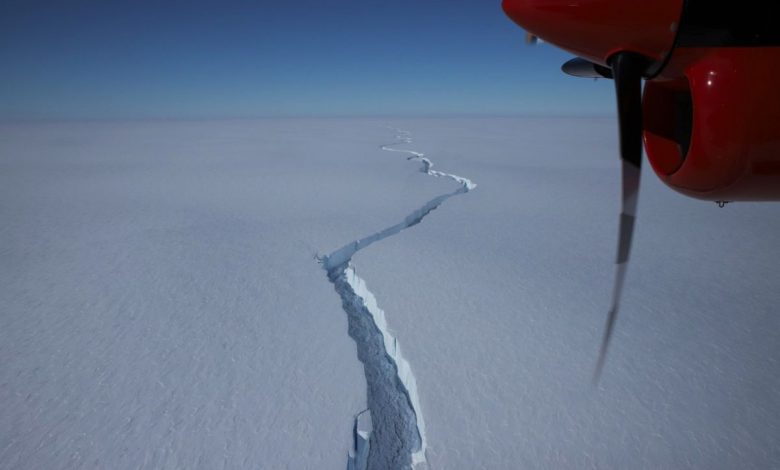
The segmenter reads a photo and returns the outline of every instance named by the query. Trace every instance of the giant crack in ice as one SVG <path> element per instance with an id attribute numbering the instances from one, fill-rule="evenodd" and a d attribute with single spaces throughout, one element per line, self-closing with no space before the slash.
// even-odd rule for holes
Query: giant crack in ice
<path id="1" fill-rule="evenodd" d="M 394 147 L 412 142 L 410 132 L 398 129 L 395 143 L 379 146 L 382 150 L 409 154 L 408 159 L 422 162 L 421 171 L 431 176 L 451 179 L 459 184 L 458 189 L 432 199 L 397 223 L 371 235 L 350 242 L 320 260 L 342 301 L 343 308 L 347 314 L 349 335 L 356 341 L 359 360 L 363 363 L 367 384 L 367 410 L 355 416 L 352 447 L 348 457 L 348 470 L 421 468 L 426 464 L 426 447 L 425 428 L 414 375 L 408 362 L 401 353 L 397 340 L 389 330 L 384 312 L 378 305 L 373 295 L 351 265 L 351 259 L 357 252 L 376 242 L 397 234 L 419 223 L 430 213 L 451 197 L 469 192 L 477 186 L 469 179 L 431 169 L 434 164 L 420 152 Z"/>

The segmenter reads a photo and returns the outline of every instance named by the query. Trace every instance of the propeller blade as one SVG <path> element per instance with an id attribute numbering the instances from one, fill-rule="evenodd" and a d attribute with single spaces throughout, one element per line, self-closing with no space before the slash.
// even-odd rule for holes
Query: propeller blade
<path id="1" fill-rule="evenodd" d="M 560 69 L 565 73 L 572 76 L 583 78 L 613 78 L 612 70 L 608 68 L 578 57 L 565 62 Z"/>
<path id="2" fill-rule="evenodd" d="M 535 35 L 529 32 L 527 32 L 525 38 L 525 40 L 526 44 L 531 45 L 536 45 L 538 41 L 538 37 Z"/>
<path id="3" fill-rule="evenodd" d="M 642 116 L 641 85 L 642 75 L 647 65 L 644 57 L 631 53 L 617 53 L 610 62 L 614 78 L 617 101 L 620 141 L 620 151 L 622 178 L 622 196 L 616 269 L 611 308 L 608 314 L 603 338 L 594 376 L 594 383 L 598 382 L 604 365 L 612 333 L 619 309 L 619 305 L 628 264 L 634 229 L 641 173 L 642 141 Z"/>

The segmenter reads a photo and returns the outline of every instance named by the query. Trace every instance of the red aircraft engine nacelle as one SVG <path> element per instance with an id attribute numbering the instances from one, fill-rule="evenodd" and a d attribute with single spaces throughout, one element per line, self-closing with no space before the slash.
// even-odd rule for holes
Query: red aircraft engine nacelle
<path id="1" fill-rule="evenodd" d="M 511 19 L 531 33 L 576 55 L 606 67 L 609 59 L 616 52 L 633 51 L 659 62 L 663 61 L 672 49 L 684 0 L 661 1 L 657 0 L 504 0 L 502 6 L 505 12 Z"/>
<path id="2" fill-rule="evenodd" d="M 645 84 L 642 102 L 643 139 L 647 156 L 655 172 L 667 185 L 688 196 L 716 201 L 780 200 L 780 23 L 776 3 L 764 0 L 744 0 L 738 3 L 701 0 L 504 0 L 502 6 L 507 15 L 531 33 L 591 62 L 600 75 L 610 77 L 611 58 L 620 53 L 632 53 L 643 58 Z"/>
<path id="3" fill-rule="evenodd" d="M 646 83 L 643 96 L 644 140 L 648 158 L 657 175 L 669 186 L 687 195 L 702 199 L 728 201 L 747 200 L 780 200 L 780 88 L 776 80 L 780 75 L 780 47 L 731 47 L 726 48 L 677 48 L 671 60 L 658 77 Z"/>

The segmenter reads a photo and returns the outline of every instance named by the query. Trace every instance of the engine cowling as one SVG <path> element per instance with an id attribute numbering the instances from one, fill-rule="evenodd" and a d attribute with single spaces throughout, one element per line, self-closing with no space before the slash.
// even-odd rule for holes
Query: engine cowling
<path id="1" fill-rule="evenodd" d="M 660 66 L 672 51 L 684 0 L 503 0 L 502 7 L 506 14 L 516 23 L 531 33 L 572 53 L 606 67 L 609 59 L 616 52 L 629 51 L 645 56 Z"/>
<path id="2" fill-rule="evenodd" d="M 648 158 L 656 174 L 670 187 L 686 195 L 702 199 L 731 201 L 748 200 L 780 200 L 780 88 L 774 79 L 780 75 L 780 47 L 715 47 L 697 48 L 683 47 L 675 50 L 673 58 L 657 78 L 646 83 L 643 99 L 644 141 Z"/>
<path id="3" fill-rule="evenodd" d="M 643 138 L 648 159 L 657 175 L 670 187 L 686 195 L 706 200 L 780 200 L 780 86 L 776 83 L 780 73 L 780 28 L 776 27 L 777 7 L 767 0 L 744 0 L 738 5 L 699 0 L 503 0 L 502 7 L 510 18 L 533 34 L 590 62 L 592 67 L 571 60 L 563 70 L 581 76 L 608 76 L 612 58 L 622 53 L 630 53 L 643 58 L 645 85 L 642 102 Z"/>

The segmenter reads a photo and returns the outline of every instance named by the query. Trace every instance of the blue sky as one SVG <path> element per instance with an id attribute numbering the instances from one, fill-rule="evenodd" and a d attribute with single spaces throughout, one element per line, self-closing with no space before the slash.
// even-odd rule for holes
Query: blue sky
<path id="1" fill-rule="evenodd" d="M 111 1 L 62 1 L 4 0 L 0 5 L 0 61 L 3 70 L 0 82 L 0 119 L 226 118 L 264 116 L 451 115 L 609 115 L 615 113 L 611 82 L 577 79 L 563 75 L 558 67 L 571 56 L 549 45 L 525 46 L 522 32 L 502 12 L 499 0 L 418 0 L 380 1 L 327 0 L 271 1 Z"/>

